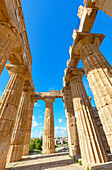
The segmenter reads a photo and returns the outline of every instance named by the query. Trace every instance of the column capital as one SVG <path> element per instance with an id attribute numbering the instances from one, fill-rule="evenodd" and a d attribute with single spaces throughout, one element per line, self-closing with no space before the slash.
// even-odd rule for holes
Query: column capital
<path id="1" fill-rule="evenodd" d="M 31 95 L 30 102 L 35 103 L 37 102 L 37 100 L 34 95 Z"/>
<path id="2" fill-rule="evenodd" d="M 65 90 L 71 90 L 71 86 L 69 84 L 68 86 L 64 86 L 62 90 L 62 92 L 63 94 Z"/>
<path id="3" fill-rule="evenodd" d="M 44 101 L 47 103 L 51 103 L 55 102 L 55 98 L 50 98 L 46 97 L 48 98 L 44 98 Z"/>
<path id="4" fill-rule="evenodd" d="M 72 49 L 73 50 L 73 54 L 78 56 L 79 54 L 80 56 L 80 52 L 82 48 L 83 47 L 88 44 L 95 44 L 99 49 L 99 47 L 101 44 L 105 36 L 104 34 L 91 33 L 87 33 L 79 32 L 76 30 L 74 30 L 73 33 L 73 37 L 74 41 Z"/>
<path id="5" fill-rule="evenodd" d="M 33 88 L 31 87 L 30 82 L 26 80 L 24 84 L 23 91 L 30 92 L 28 93 L 33 94 Z"/>
<path id="6" fill-rule="evenodd" d="M 80 80 L 78 79 L 82 79 L 85 73 L 83 68 L 74 68 L 68 69 L 69 68 L 65 69 L 65 79 L 68 84 L 70 84 L 70 81 L 74 79 L 74 78 Z"/>
<path id="7" fill-rule="evenodd" d="M 16 65 L 10 64 L 6 64 L 6 67 L 10 75 L 12 75 L 14 73 L 18 74 L 23 75 L 23 76 L 26 80 L 30 80 L 30 75 L 28 71 L 28 67 L 24 65 Z"/>

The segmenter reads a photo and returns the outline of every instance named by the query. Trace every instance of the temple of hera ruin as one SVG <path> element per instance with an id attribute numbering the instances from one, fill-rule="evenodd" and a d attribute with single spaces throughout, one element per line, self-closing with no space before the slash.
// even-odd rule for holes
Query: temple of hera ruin
<path id="1" fill-rule="evenodd" d="M 70 48 L 69 52 L 70 54 L 70 58 L 67 62 L 67 67 L 65 70 L 65 75 L 63 78 L 63 87 L 62 91 L 54 91 L 38 93 L 35 92 L 32 76 L 32 58 L 25 25 L 24 17 L 20 0 L 0 0 L 0 76 L 5 66 L 10 76 L 10 79 L 0 100 L 0 170 L 4 170 L 7 162 L 13 162 L 21 160 L 22 156 L 29 154 L 29 146 L 33 113 L 34 103 L 38 100 L 43 100 L 46 102 L 45 115 L 43 139 L 43 154 L 50 154 L 55 152 L 54 135 L 53 101 L 54 102 L 56 98 L 63 98 L 65 106 L 66 121 L 69 146 L 69 154 L 77 159 L 81 156 L 82 164 L 83 166 L 104 165 L 105 170 L 105 162 L 109 161 L 106 150 L 109 150 L 112 154 L 112 67 L 100 51 L 99 48 L 105 36 L 104 34 L 94 33 L 90 33 L 99 9 L 111 17 L 112 17 L 112 0 L 84 0 L 84 6 L 80 6 L 78 12 L 78 16 L 80 19 L 79 29 L 73 31 L 73 44 Z M 96 105 L 96 108 L 93 108 L 89 97 L 86 92 L 85 88 L 82 81 L 84 74 L 86 74 L 89 85 L 93 94 Z M 84 68 L 77 68 L 80 58 L 82 61 Z M 112 169 L 112 161 L 110 164 L 110 170 Z M 8 60 L 10 64 L 6 64 Z"/>

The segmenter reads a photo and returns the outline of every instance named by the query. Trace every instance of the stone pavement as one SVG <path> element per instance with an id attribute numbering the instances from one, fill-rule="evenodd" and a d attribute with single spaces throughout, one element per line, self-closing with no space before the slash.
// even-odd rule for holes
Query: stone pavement
<path id="1" fill-rule="evenodd" d="M 49 155 L 41 155 L 29 156 L 23 157 L 22 161 L 11 163 L 7 164 L 6 169 L 7 170 L 42 170 L 46 169 L 51 170 L 84 170 L 83 167 L 78 164 L 72 159 L 69 156 L 68 152 L 62 152 L 64 153 L 60 152 L 62 153 L 57 153 Z"/>

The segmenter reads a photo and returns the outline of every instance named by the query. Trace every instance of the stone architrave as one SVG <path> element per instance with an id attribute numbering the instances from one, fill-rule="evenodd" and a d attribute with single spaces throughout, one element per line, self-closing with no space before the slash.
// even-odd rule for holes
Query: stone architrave
<path id="1" fill-rule="evenodd" d="M 20 102 L 19 107 L 17 113 L 16 120 L 14 126 L 12 135 L 10 144 L 7 157 L 7 161 L 8 163 L 11 162 L 15 162 L 21 160 L 24 144 L 25 136 L 27 128 L 27 122 L 28 124 L 27 120 L 29 111 L 29 105 L 31 93 L 31 89 L 29 83 L 26 81 L 24 86 Z"/>
<path id="2" fill-rule="evenodd" d="M 84 66 L 84 69 L 88 79 L 90 87 L 94 96 L 95 101 L 98 111 L 99 116 L 105 132 L 108 142 L 111 151 L 112 153 L 112 68 L 111 66 L 99 50 L 100 49 L 98 49 L 104 37 L 104 35 L 102 34 L 95 34 L 87 33 L 89 34 L 75 32 L 75 36 L 77 37 L 75 50 L 73 51 L 76 53 L 80 53 L 80 57 Z"/>
<path id="3" fill-rule="evenodd" d="M 17 65 L 19 66 L 15 65 L 7 64 L 6 67 L 8 70 L 11 77 L 1 98 L 0 103 L 0 139 L 0 169 L 2 170 L 5 168 L 6 160 L 8 149 L 9 146 L 13 128 L 19 104 L 22 93 L 23 88 L 24 84 L 24 81 L 27 73 L 27 69 L 25 66 Z"/>
<path id="4" fill-rule="evenodd" d="M 33 94 L 30 99 L 29 108 L 28 116 L 27 121 L 27 126 L 25 134 L 24 146 L 22 155 L 25 156 L 25 155 L 29 155 L 29 146 L 31 133 L 32 119 L 33 115 L 34 103 L 37 102 L 36 98 L 34 98 Z"/>
<path id="5" fill-rule="evenodd" d="M 103 163 L 108 161 L 107 155 L 102 141 L 98 132 L 98 128 L 94 118 L 90 101 L 88 97 L 82 81 L 82 78 L 84 74 L 84 71 L 85 70 L 77 68 L 79 69 L 73 69 L 66 71 L 66 74 L 70 80 L 71 86 L 72 95 L 73 99 L 73 104 L 75 113 L 77 120 L 77 125 L 79 137 L 80 147 L 82 159 L 82 163 L 87 165 L 91 163 Z"/>
<path id="6" fill-rule="evenodd" d="M 76 156 L 80 155 L 79 139 L 78 137 L 77 124 L 74 112 L 72 97 L 71 92 L 71 86 L 65 86 L 63 89 L 63 100 L 65 104 L 66 121 L 67 127 L 68 140 L 69 148 L 69 154 L 72 156 L 78 157 Z"/>
<path id="7" fill-rule="evenodd" d="M 88 5 L 88 7 L 80 5 L 79 7 L 78 14 L 77 14 L 80 19 L 79 32 L 86 32 L 84 33 L 89 32 L 90 32 L 92 28 L 95 21 L 96 16 L 97 14 L 98 8 L 93 7 L 95 6 L 91 7 L 92 6 L 89 7 Z"/>
<path id="8" fill-rule="evenodd" d="M 55 98 L 45 98 L 44 100 L 46 103 L 45 114 L 44 125 L 43 140 L 43 153 L 46 154 L 50 154 L 55 152 L 54 136 L 54 123 L 53 108 L 53 103 L 55 100 Z"/>
<path id="9" fill-rule="evenodd" d="M 94 6 L 100 9 L 104 12 L 111 17 L 112 17 L 112 0 L 84 0 L 84 2 L 87 7 L 90 6 Z"/>

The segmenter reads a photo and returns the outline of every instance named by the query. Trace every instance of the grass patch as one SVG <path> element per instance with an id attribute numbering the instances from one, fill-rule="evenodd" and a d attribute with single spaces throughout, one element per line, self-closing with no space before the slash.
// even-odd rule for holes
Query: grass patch
<path id="1" fill-rule="evenodd" d="M 82 165 L 82 161 L 80 160 L 78 160 L 79 165 Z"/>
<path id="2" fill-rule="evenodd" d="M 70 158 L 73 158 L 73 156 L 69 155 Z"/>

